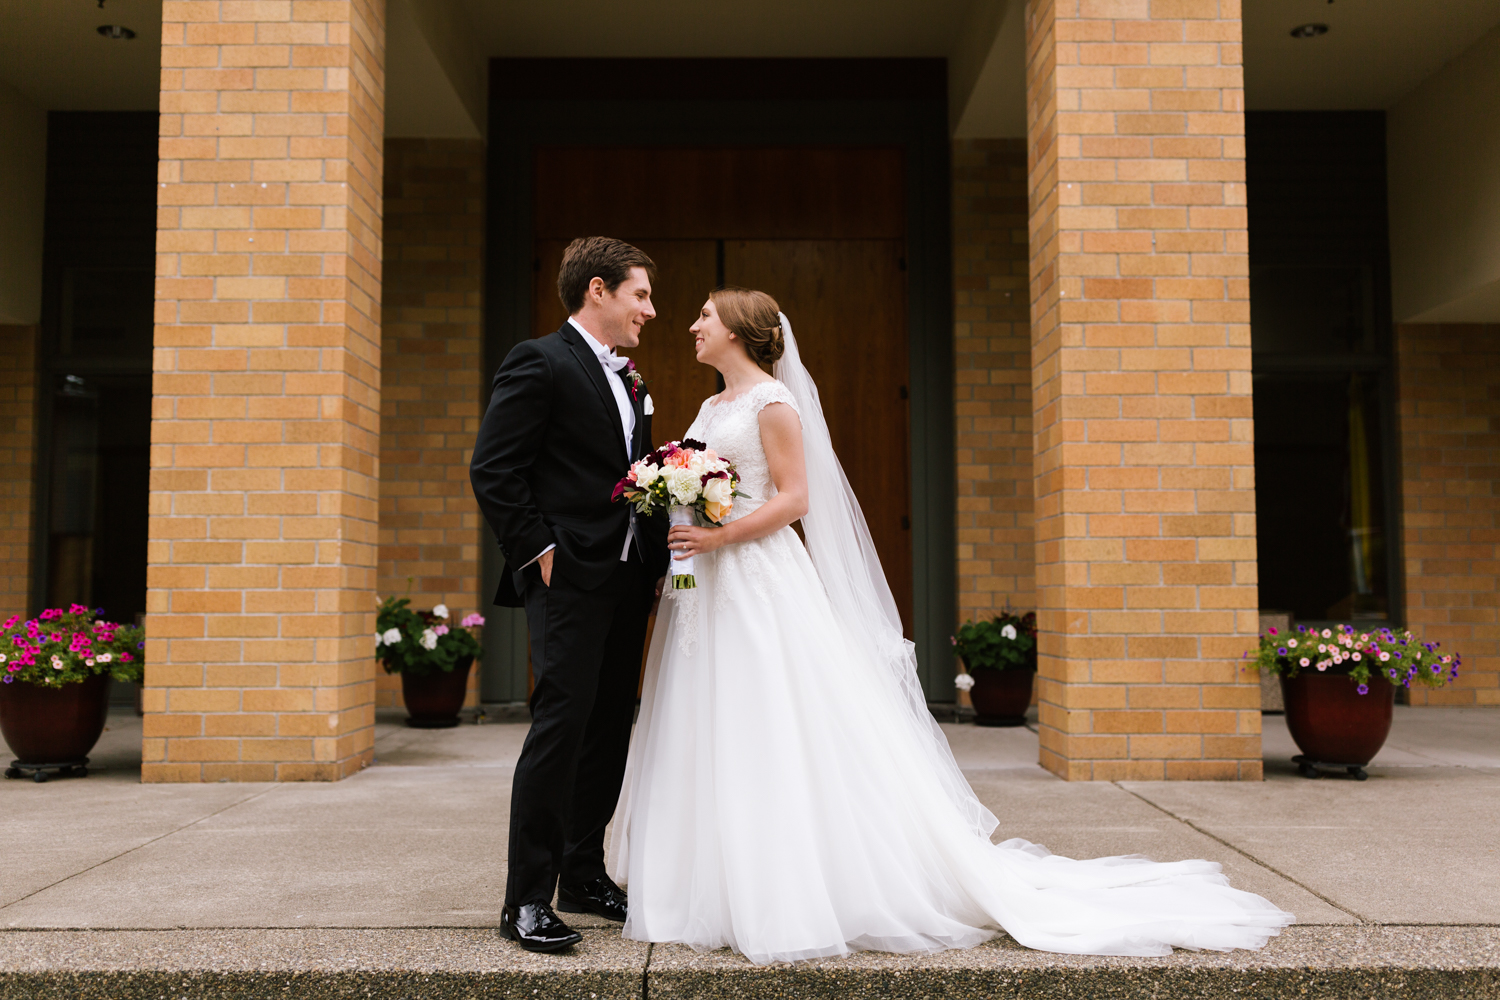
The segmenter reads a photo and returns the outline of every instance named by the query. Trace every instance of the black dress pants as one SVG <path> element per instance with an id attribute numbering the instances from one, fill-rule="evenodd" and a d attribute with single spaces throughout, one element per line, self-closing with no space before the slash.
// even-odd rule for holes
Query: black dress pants
<path id="1" fill-rule="evenodd" d="M 535 687 L 529 702 L 533 722 L 514 772 L 511 801 L 508 876 L 504 902 L 511 907 L 552 900 L 557 885 L 574 886 L 605 874 L 604 833 L 615 809 L 624 776 L 648 615 L 655 594 L 633 544 L 627 561 L 619 563 L 610 580 L 594 590 L 583 592 L 555 574 L 550 589 L 541 582 L 539 570 L 531 566 L 524 595 Z"/>

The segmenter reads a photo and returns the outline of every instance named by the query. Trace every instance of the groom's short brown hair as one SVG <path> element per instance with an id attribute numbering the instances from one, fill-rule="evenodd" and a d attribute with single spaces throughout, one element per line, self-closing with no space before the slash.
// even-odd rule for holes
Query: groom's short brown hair
<path id="1" fill-rule="evenodd" d="M 619 240 L 606 237 L 587 237 L 576 239 L 569 244 L 564 252 L 558 276 L 558 290 L 561 301 L 571 316 L 583 307 L 590 282 L 595 276 L 602 280 L 606 290 L 612 293 L 629 277 L 630 270 L 635 267 L 644 267 L 650 280 L 655 281 L 656 269 L 651 258 L 634 246 Z"/>

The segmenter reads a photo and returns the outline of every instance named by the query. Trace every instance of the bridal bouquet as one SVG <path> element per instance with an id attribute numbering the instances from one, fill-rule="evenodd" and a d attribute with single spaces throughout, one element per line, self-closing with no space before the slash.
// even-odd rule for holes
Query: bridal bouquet
<path id="1" fill-rule="evenodd" d="M 613 499 L 629 502 L 639 513 L 648 514 L 666 508 L 672 525 L 692 525 L 698 513 L 710 524 L 719 525 L 732 508 L 740 480 L 732 461 L 719 456 L 702 442 L 687 439 L 668 443 L 636 462 L 614 490 Z M 693 589 L 696 585 L 691 558 L 673 561 L 673 589 Z"/>

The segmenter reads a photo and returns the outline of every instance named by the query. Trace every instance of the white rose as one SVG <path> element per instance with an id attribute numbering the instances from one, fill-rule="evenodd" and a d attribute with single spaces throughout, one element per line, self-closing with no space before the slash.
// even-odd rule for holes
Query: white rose
<path id="1" fill-rule="evenodd" d="M 954 684 L 957 689 L 963 691 L 968 691 L 972 689 L 975 683 L 974 677 L 966 673 L 961 673 L 955 676 Z"/>
<path id="2" fill-rule="evenodd" d="M 730 479 L 710 479 L 702 488 L 703 497 L 709 504 L 728 504 L 732 499 L 732 485 Z"/>
<path id="3" fill-rule="evenodd" d="M 402 637 L 400 630 L 396 628 L 390 628 L 385 632 L 383 637 L 386 645 L 395 645 L 399 643 Z"/>
<path id="4" fill-rule="evenodd" d="M 1004 638 L 1012 640 L 1017 639 L 1017 631 L 1013 625 L 1008 624 L 1002 627 L 1001 633 Z"/>
<path id="5" fill-rule="evenodd" d="M 702 452 L 694 452 L 690 458 L 687 467 L 700 477 L 709 470 L 709 461 Z"/>
<path id="6" fill-rule="evenodd" d="M 451 616 L 449 610 L 445 604 L 439 604 L 433 608 L 433 614 L 437 617 L 444 619 L 447 619 Z"/>
<path id="7" fill-rule="evenodd" d="M 652 464 L 644 464 L 636 468 L 636 486 L 643 488 L 647 487 L 661 477 L 662 472 L 660 467 Z"/>
<path id="8" fill-rule="evenodd" d="M 419 640 L 419 645 L 428 650 L 434 650 L 438 641 L 438 637 L 436 633 L 433 629 L 429 628 L 424 630 Z"/>
<path id="9" fill-rule="evenodd" d="M 676 503 L 686 505 L 694 503 L 699 498 L 701 487 L 701 474 L 693 472 L 690 468 L 673 468 L 666 475 L 668 489 Z"/>

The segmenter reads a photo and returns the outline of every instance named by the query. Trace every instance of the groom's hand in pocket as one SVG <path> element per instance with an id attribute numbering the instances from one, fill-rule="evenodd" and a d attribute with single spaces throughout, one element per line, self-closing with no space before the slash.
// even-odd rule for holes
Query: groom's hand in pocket
<path id="1" fill-rule="evenodd" d="M 544 585 L 550 589 L 550 582 L 552 573 L 555 550 L 549 550 L 539 557 L 538 564 Z"/>

